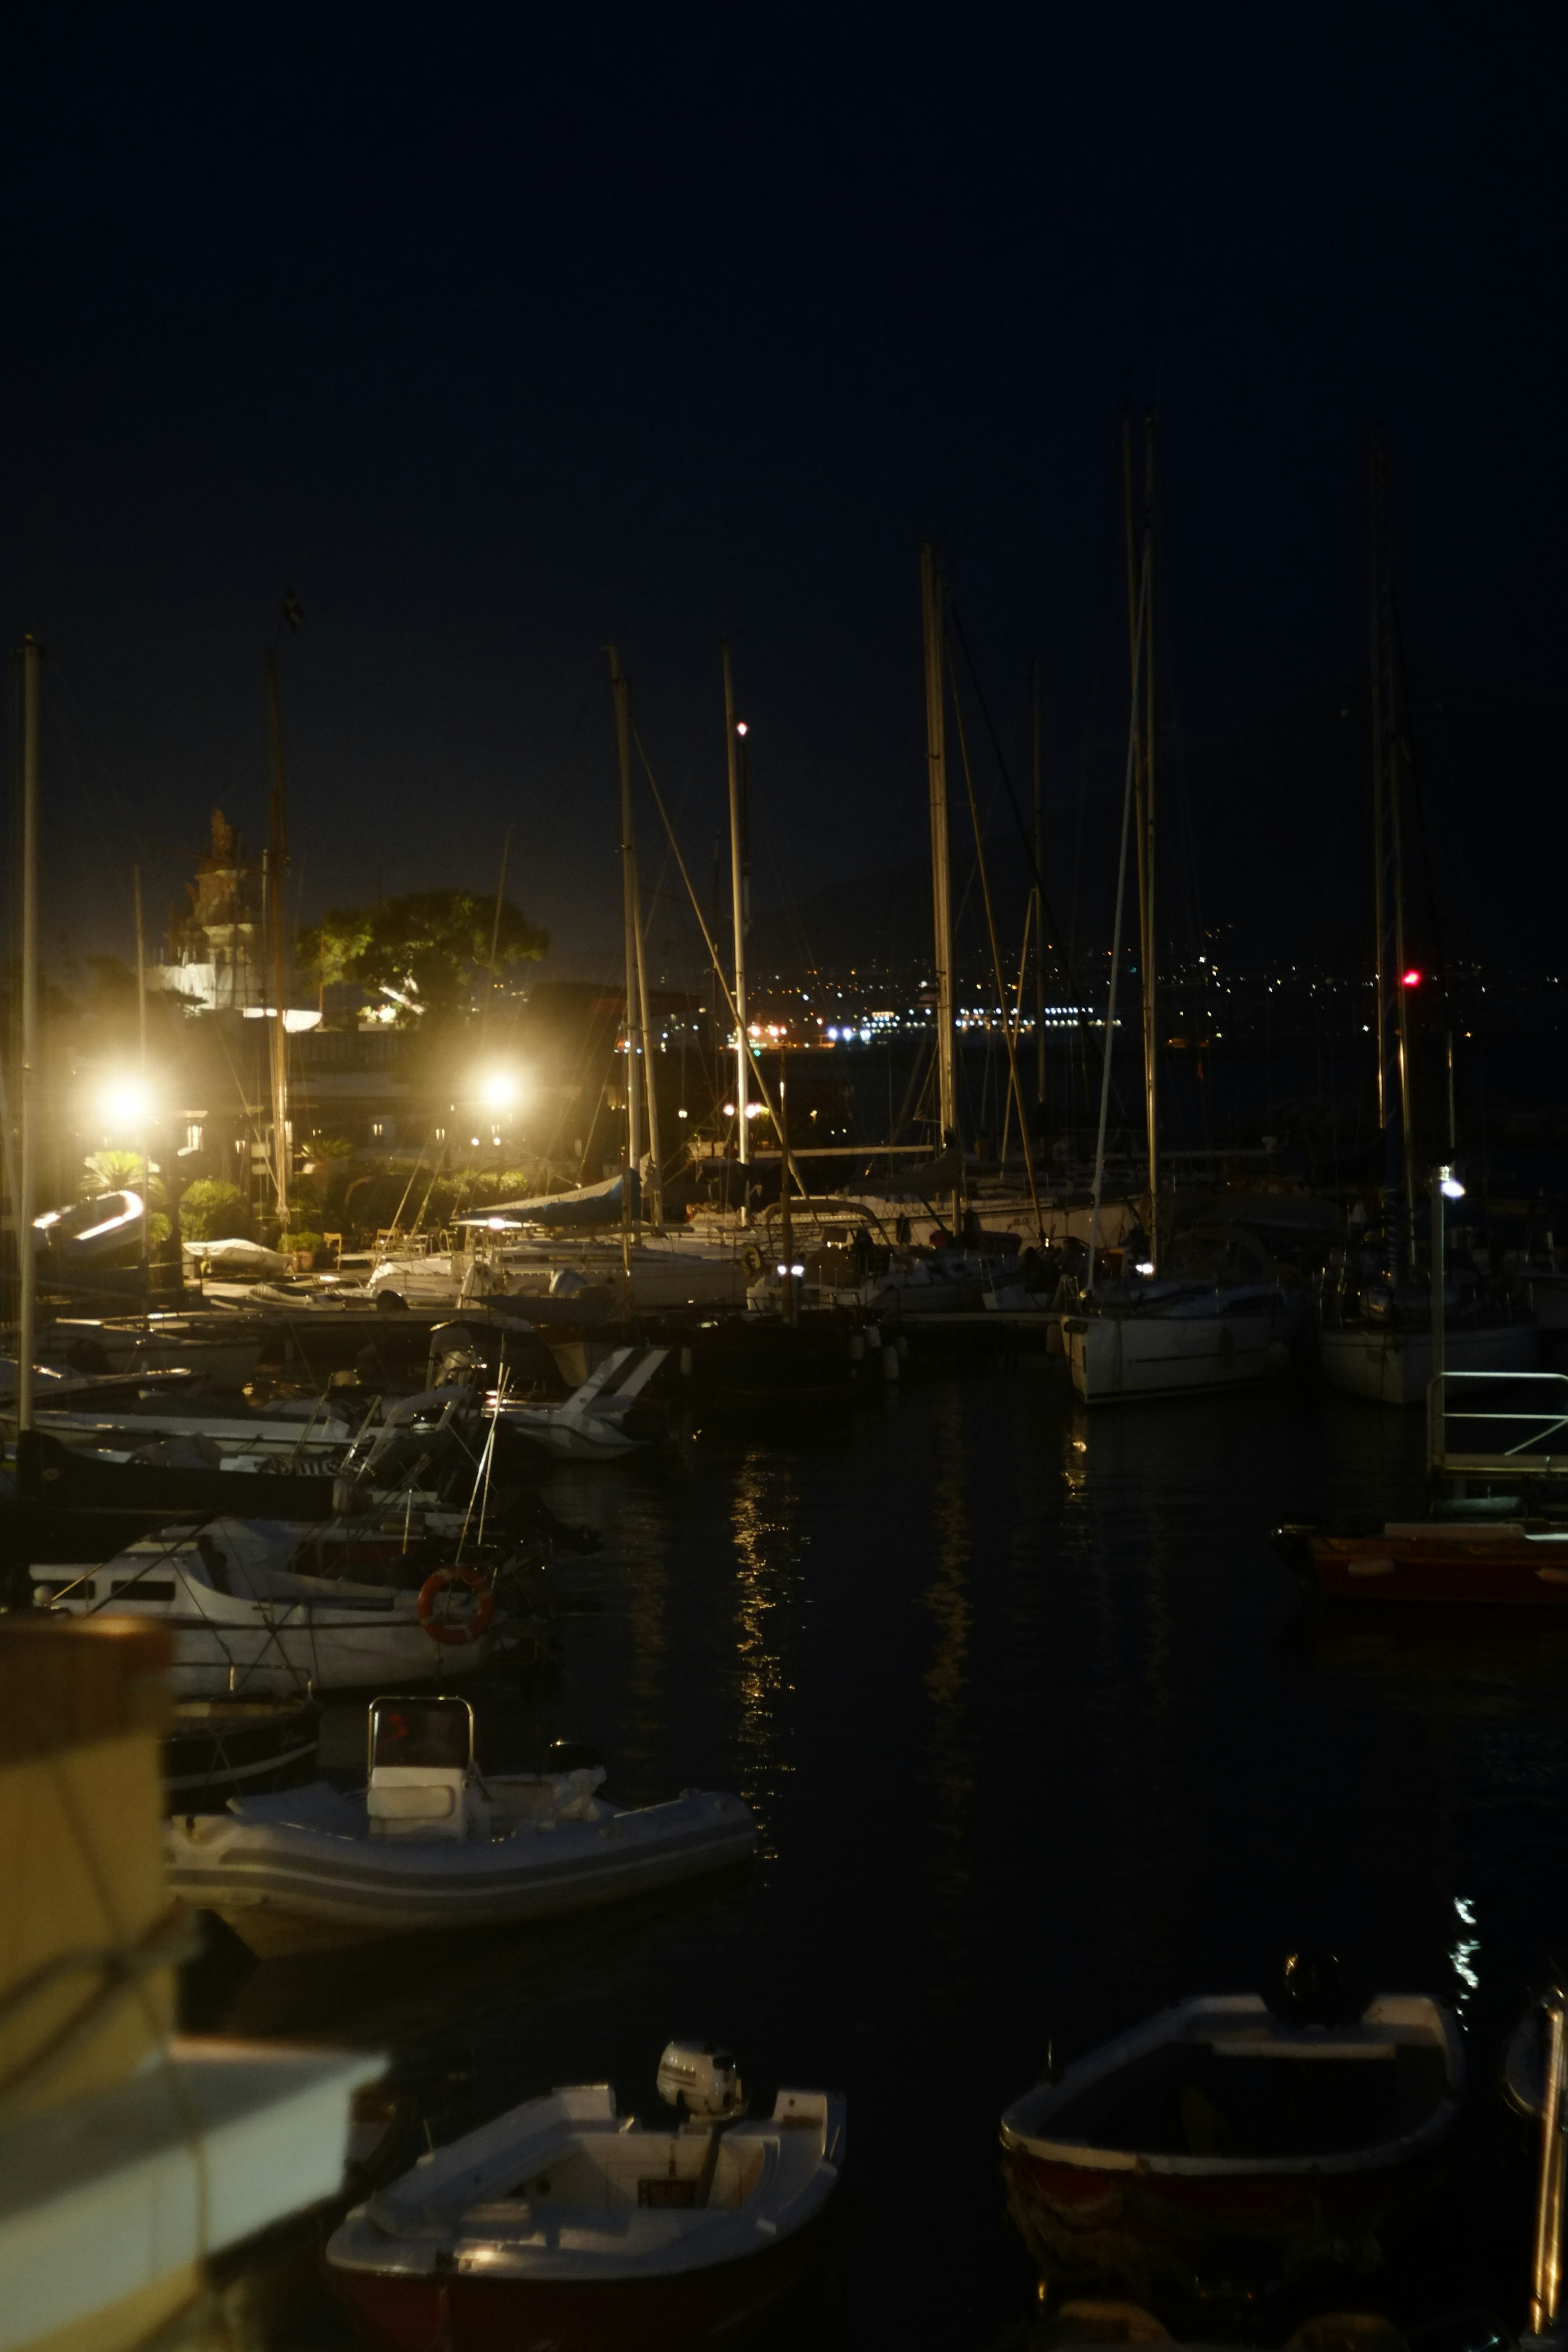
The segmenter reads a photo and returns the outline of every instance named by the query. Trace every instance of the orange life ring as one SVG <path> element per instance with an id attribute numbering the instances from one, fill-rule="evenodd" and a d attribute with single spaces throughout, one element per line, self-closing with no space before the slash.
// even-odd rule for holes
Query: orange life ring
<path id="1" fill-rule="evenodd" d="M 465 1566 L 451 1566 L 435 1571 L 420 1589 L 417 1602 L 418 1620 L 424 1631 L 433 1641 L 445 1645 L 460 1646 L 477 1641 L 488 1631 L 496 1611 L 493 1586 L 475 1569 Z M 441 1596 L 459 1585 L 465 1586 L 477 1597 L 472 1613 L 457 1623 L 436 1614 Z"/>

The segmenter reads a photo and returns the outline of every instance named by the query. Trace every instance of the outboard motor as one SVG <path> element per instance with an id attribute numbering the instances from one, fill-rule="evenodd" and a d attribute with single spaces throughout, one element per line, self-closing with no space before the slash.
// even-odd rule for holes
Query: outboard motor
<path id="1" fill-rule="evenodd" d="M 1284 1965 L 1280 2005 L 1281 2013 L 1292 2024 L 1331 2027 L 1347 2022 L 1356 2012 L 1348 1995 L 1338 1957 L 1323 1949 L 1304 1949 L 1288 1956 Z"/>
<path id="2" fill-rule="evenodd" d="M 657 2082 L 659 2095 L 668 2105 L 683 2109 L 695 2119 L 710 2122 L 738 2115 L 743 2105 L 744 2093 L 732 2054 L 716 2045 L 672 2041 L 660 2056 Z"/>

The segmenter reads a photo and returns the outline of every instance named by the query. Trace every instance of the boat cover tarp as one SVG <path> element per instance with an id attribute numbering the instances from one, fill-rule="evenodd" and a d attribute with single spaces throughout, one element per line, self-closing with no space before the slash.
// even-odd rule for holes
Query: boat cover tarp
<path id="1" fill-rule="evenodd" d="M 952 1146 L 936 1157 L 911 1166 L 892 1169 L 878 1181 L 883 1198 L 909 1198 L 925 1201 L 963 1188 L 965 1168 L 962 1152 Z"/>
<path id="2" fill-rule="evenodd" d="M 463 1224 L 483 1226 L 498 1217 L 551 1227 L 563 1227 L 620 1224 L 622 1218 L 622 1173 L 617 1174 L 597 1184 L 565 1192 L 491 1204 L 481 1213 L 462 1220 Z M 635 1175 L 631 1178 L 633 1215 L 637 1214 L 637 1183 Z"/>

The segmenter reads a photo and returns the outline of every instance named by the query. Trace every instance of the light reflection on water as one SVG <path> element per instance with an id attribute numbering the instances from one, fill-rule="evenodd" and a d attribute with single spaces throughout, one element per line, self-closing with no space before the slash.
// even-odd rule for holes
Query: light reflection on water
<path id="1" fill-rule="evenodd" d="M 1003 2219 L 994 2156 L 996 2116 L 1054 2047 L 1069 2057 L 1163 2001 L 1197 1990 L 1272 1989 L 1282 1952 L 1301 1940 L 1336 1945 L 1357 1983 L 1462 1994 L 1481 2103 L 1514 2008 L 1565 1927 L 1558 1889 L 1568 1816 L 1568 1626 L 1367 1619 L 1305 1625 L 1266 1531 L 1281 1516 L 1408 1513 L 1420 1489 L 1422 1421 L 1296 1390 L 1085 1416 L 1053 1364 L 952 1375 L 925 1369 L 857 1416 L 770 1431 L 767 1443 L 700 1438 L 685 1465 L 650 1458 L 551 1472 L 552 1507 L 605 1529 L 601 1555 L 562 1561 L 563 1653 L 556 1679 L 482 1714 L 495 1761 L 563 1732 L 604 1741 L 616 1793 L 642 1800 L 690 1785 L 739 1789 L 763 1815 L 766 1853 L 755 1867 L 639 1905 L 542 1927 L 238 1969 L 209 1991 L 205 2022 L 388 2045 L 444 2137 L 556 2081 L 612 2078 L 647 2113 L 658 2047 L 675 2032 L 734 2038 L 760 2098 L 783 2080 L 840 2084 L 850 2095 L 850 2189 L 866 2226 L 841 2279 L 843 2343 L 985 2345 L 1027 2294 L 1031 2274 Z"/>
<path id="2" fill-rule="evenodd" d="M 797 1531 L 798 1497 L 795 1465 L 787 1457 L 754 1446 L 733 1466 L 731 1520 L 735 1571 L 733 1690 L 737 1719 L 736 1740 L 742 1765 L 737 1786 L 763 1822 L 764 1857 L 779 1780 L 792 1769 L 786 1702 L 793 1695 L 792 1661 L 797 1647 L 805 1597 L 800 1547 L 810 1539 Z"/>

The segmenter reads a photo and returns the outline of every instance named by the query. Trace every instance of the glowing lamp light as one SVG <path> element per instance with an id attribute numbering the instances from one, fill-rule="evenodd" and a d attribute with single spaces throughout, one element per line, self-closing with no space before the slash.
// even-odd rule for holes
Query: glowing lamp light
<path id="1" fill-rule="evenodd" d="M 732 1101 L 722 1105 L 722 1115 L 727 1118 L 732 1118 L 735 1114 L 735 1105 Z"/>
<path id="2" fill-rule="evenodd" d="M 151 1121 L 155 1108 L 152 1088 L 138 1078 L 129 1077 L 112 1081 L 104 1090 L 100 1098 L 100 1112 L 109 1129 L 126 1133 L 140 1133 Z"/>
<path id="3" fill-rule="evenodd" d="M 735 731 L 738 737 L 745 737 L 749 731 L 749 723 L 739 719 L 735 724 Z"/>
<path id="4" fill-rule="evenodd" d="M 508 1073 L 498 1071 L 488 1074 L 480 1082 L 480 1099 L 488 1108 L 499 1111 L 512 1108 L 518 1100 L 520 1089 L 516 1078 Z"/>
<path id="5" fill-rule="evenodd" d="M 1401 977 L 1401 984 L 1406 988 L 1414 988 L 1420 984 L 1423 976 L 1419 969 L 1412 969 L 1404 972 Z"/>
<path id="6" fill-rule="evenodd" d="M 1138 1275 L 1144 1276 L 1152 1276 L 1155 1271 L 1154 1264 L 1151 1261 L 1144 1261 L 1136 1263 L 1135 1270 Z"/>
<path id="7" fill-rule="evenodd" d="M 749 1119 L 752 1119 L 763 1114 L 763 1106 L 756 1103 L 749 1103 L 746 1108 L 745 1117 Z"/>
<path id="8" fill-rule="evenodd" d="M 1445 1171 L 1440 1175 L 1439 1189 L 1444 1197 L 1450 1200 L 1463 1199 L 1467 1189 L 1450 1171 Z"/>

